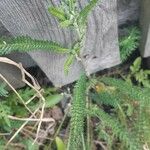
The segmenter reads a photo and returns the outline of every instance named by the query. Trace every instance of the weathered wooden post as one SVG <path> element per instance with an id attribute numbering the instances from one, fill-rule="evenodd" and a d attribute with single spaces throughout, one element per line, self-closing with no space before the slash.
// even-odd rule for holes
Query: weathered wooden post
<path id="1" fill-rule="evenodd" d="M 0 64 L 0 74 L 1 74 L 7 79 L 5 80 L 9 80 L 9 81 L 12 85 L 13 86 L 14 86 L 15 88 L 20 87 L 25 85 L 21 82 L 21 75 L 18 69 L 9 65 L 8 65 L 1 63 Z M 4 27 L 0 21 L 0 36 L 6 35 L 4 36 L 10 36 L 6 29 Z M 0 84 L 2 80 L 1 79 L 0 77 Z"/>
<path id="2" fill-rule="evenodd" d="M 15 67 L 10 65 L 6 64 L 0 62 L 0 74 L 2 74 L 6 79 L 7 80 L 10 82 L 13 87 L 18 88 L 19 88 L 25 85 L 22 81 L 21 83 L 21 74 L 18 68 Z M 29 67 L 35 65 L 34 61 L 31 59 L 29 55 L 24 53 L 25 54 L 17 53 L 12 53 L 14 54 L 7 55 L 7 57 L 17 62 L 22 62 L 24 65 L 24 67 Z M 9 37 L 11 36 L 9 32 L 6 29 L 0 21 L 0 37 L 6 36 L 4 37 Z M 0 80 L 0 84 L 1 82 L 3 80 Z"/>
<path id="3" fill-rule="evenodd" d="M 51 40 L 59 42 L 66 46 L 74 41 L 75 35 L 74 31 L 67 29 L 60 29 L 57 21 L 49 14 L 47 10 L 48 6 L 53 5 L 57 5 L 59 1 L 53 0 L 49 1 L 49 0 L 2 0 L 0 2 L 0 20 L 7 29 L 13 36 L 24 35 L 28 35 L 33 38 Z M 119 63 L 120 61 L 118 44 L 118 40 L 117 9 L 117 0 L 102 0 L 89 17 L 88 24 L 88 29 L 86 42 L 85 47 L 85 51 L 81 54 L 84 59 L 84 63 L 86 66 L 88 71 L 91 73 L 113 66 Z M 63 55 L 59 55 L 53 54 L 46 52 L 33 52 L 29 54 L 32 58 L 39 66 L 45 73 L 48 77 L 56 86 L 60 86 L 75 81 L 78 77 L 82 68 L 78 62 L 74 63 L 68 76 L 64 75 L 63 65 L 66 57 Z M 88 0 L 79 0 L 79 6 L 82 7 L 86 5 Z"/>
<path id="4" fill-rule="evenodd" d="M 139 18 L 140 10 L 139 12 L 140 5 L 140 1 L 142 0 L 117 0 L 118 4 L 118 22 L 119 26 L 122 25 L 127 24 L 129 22 L 133 22 L 131 23 L 138 22 L 136 21 L 140 19 Z"/>
<path id="5" fill-rule="evenodd" d="M 140 48 L 142 56 L 145 57 L 150 57 L 150 0 L 142 0 L 141 3 L 141 13 L 140 22 L 142 29 L 142 33 L 141 44 L 141 48 Z"/>

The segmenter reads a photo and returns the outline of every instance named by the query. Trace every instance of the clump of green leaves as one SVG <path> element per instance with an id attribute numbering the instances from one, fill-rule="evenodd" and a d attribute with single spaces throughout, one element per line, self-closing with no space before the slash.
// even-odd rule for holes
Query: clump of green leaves
<path id="1" fill-rule="evenodd" d="M 126 128 L 124 128 L 124 127 L 116 118 L 111 116 L 112 115 L 109 115 L 101 109 L 97 107 L 92 106 L 90 112 L 91 115 L 95 117 L 98 117 L 102 122 L 102 124 L 111 129 L 113 134 L 114 134 L 114 139 L 115 137 L 119 138 L 120 142 L 124 143 L 125 145 L 124 147 L 128 148 L 130 150 L 137 150 L 139 149 L 138 144 L 137 142 L 136 144 L 136 137 L 132 136 L 129 131 L 128 132 Z"/>
<path id="2" fill-rule="evenodd" d="M 133 52 L 134 51 L 138 48 L 139 44 L 140 36 L 140 30 L 136 27 L 129 27 L 131 28 L 127 28 L 126 31 L 126 35 L 120 38 L 119 43 L 120 49 L 120 53 L 121 61 L 124 62 L 128 59 L 128 58 Z"/>
<path id="3" fill-rule="evenodd" d="M 89 14 L 96 5 L 97 4 L 99 0 L 92 0 L 80 11 L 77 7 L 77 1 L 75 0 L 64 0 L 66 1 L 62 1 L 60 5 L 57 7 L 53 7 L 53 6 L 48 9 L 50 13 L 51 14 L 56 18 L 57 18 L 60 24 L 60 26 L 64 28 L 69 27 L 73 28 L 76 32 L 78 36 L 78 38 L 74 43 L 70 49 L 71 49 L 70 53 L 68 56 L 68 57 L 65 62 L 64 67 L 65 74 L 68 74 L 69 70 L 69 69 L 71 65 L 74 61 L 76 57 L 80 57 L 80 51 L 84 45 L 86 33 L 87 23 L 87 19 Z"/>
<path id="4" fill-rule="evenodd" d="M 4 84 L 0 84 L 0 91 L 1 95 L 0 100 L 0 133 L 4 136 L 0 137 L 0 147 L 4 147 L 8 141 L 10 135 L 4 134 L 4 135 L 1 133 L 7 133 L 12 132 L 13 134 L 13 131 L 17 130 L 23 125 L 24 121 L 19 118 L 27 118 L 28 118 L 30 114 L 28 110 L 25 107 L 23 103 L 20 98 L 21 97 L 23 99 L 24 103 L 25 103 L 32 99 L 28 105 L 28 108 L 32 111 L 34 112 L 36 109 L 41 107 L 42 109 L 42 104 L 39 98 L 34 90 L 30 88 L 26 88 L 18 90 L 17 91 L 20 96 L 18 98 L 15 92 L 10 91 L 9 94 L 5 88 Z M 62 100 L 64 99 L 64 95 L 58 93 L 57 89 L 55 88 L 44 88 L 43 91 L 43 95 L 45 98 L 45 109 L 51 108 L 57 104 Z M 25 137 L 19 134 L 17 135 L 15 139 L 18 140 L 18 143 L 27 149 L 31 148 L 32 143 L 33 143 L 34 140 L 32 136 L 28 135 L 30 138 L 29 140 L 27 136 L 25 136 Z M 35 144 L 32 146 L 33 150 L 34 148 L 36 149 L 40 148 L 38 144 Z M 27 126 L 34 126 L 34 122 L 28 122 Z M 15 146 L 11 146 L 11 144 L 6 148 L 11 149 L 13 149 Z M 18 118 L 17 120 L 13 119 L 14 118 Z M 25 125 L 24 129 L 26 127 Z M 12 144 L 13 145 L 13 141 Z"/>
<path id="5" fill-rule="evenodd" d="M 149 112 L 148 110 L 150 106 L 150 98 L 149 89 L 131 85 L 127 82 L 120 79 L 118 79 L 107 77 L 103 77 L 105 78 L 100 78 L 98 83 L 95 88 L 96 92 L 93 97 L 93 93 L 92 95 L 92 99 L 102 108 L 95 107 L 91 107 L 91 111 L 90 112 L 93 116 L 95 115 L 102 121 L 98 127 L 99 131 L 99 140 L 106 140 L 106 136 L 108 137 L 109 141 L 107 144 L 110 149 L 114 148 L 117 149 L 122 149 L 141 150 L 145 143 L 149 146 L 150 146 L 149 140 L 150 138 L 150 127 L 149 125 L 150 121 Z M 106 107 L 110 107 L 109 108 L 110 113 L 106 111 L 105 110 Z M 116 145 L 116 140 L 117 142 L 119 138 L 119 142 L 120 141 L 118 145 Z"/>
<path id="6" fill-rule="evenodd" d="M 74 116 L 78 116 L 78 118 L 72 120 L 74 124 L 73 125 L 77 131 L 76 132 L 78 141 L 80 138 L 80 143 L 74 140 L 70 146 L 70 148 L 81 149 L 86 147 L 85 140 L 85 134 L 81 139 L 81 134 L 79 134 L 84 132 L 78 133 L 78 129 L 82 124 L 82 130 L 83 132 L 83 117 L 86 123 L 86 116 L 89 115 L 90 117 L 99 118 L 100 121 L 95 128 L 96 128 L 96 135 L 98 136 L 98 140 L 106 142 L 107 148 L 111 150 L 112 149 L 120 150 L 121 149 L 137 150 L 141 150 L 145 143 L 150 146 L 149 140 L 150 138 L 150 125 L 149 127 L 150 120 L 149 115 L 150 115 L 148 110 L 150 106 L 150 98 L 149 89 L 140 87 L 139 86 L 135 86 L 123 80 L 108 77 L 104 77 L 94 80 L 95 79 L 90 80 L 90 86 L 91 90 L 87 91 L 88 99 L 95 103 L 95 105 L 90 104 L 90 107 L 86 107 L 82 105 L 83 101 L 79 101 L 73 102 L 73 107 L 77 110 L 77 108 L 81 108 L 78 106 L 82 106 L 82 113 L 80 111 L 72 112 Z M 81 90 L 78 92 L 83 95 L 86 92 L 84 87 L 84 92 Z M 79 124 L 80 114 L 82 117 L 82 123 Z M 78 85 L 84 81 L 80 79 L 77 84 Z M 68 137 L 74 139 L 75 136 L 71 135 Z M 86 96 L 82 97 L 82 100 L 85 100 Z M 76 90 L 78 91 L 80 88 L 77 86 Z M 78 104 L 78 105 L 74 105 L 74 103 Z M 109 110 L 106 109 L 108 106 Z M 72 130 L 69 131 L 72 133 Z M 78 103 L 82 103 L 80 105 Z M 78 120 L 78 122 L 75 121 Z M 75 106 L 79 107 L 74 107 Z"/>
<path id="7" fill-rule="evenodd" d="M 150 70 L 145 70 L 141 68 L 142 62 L 142 58 L 140 57 L 138 57 L 133 63 L 130 67 L 130 72 L 127 77 L 126 80 L 130 83 L 132 83 L 132 80 L 135 80 L 138 84 L 139 86 L 143 86 L 149 88 L 150 88 Z"/>

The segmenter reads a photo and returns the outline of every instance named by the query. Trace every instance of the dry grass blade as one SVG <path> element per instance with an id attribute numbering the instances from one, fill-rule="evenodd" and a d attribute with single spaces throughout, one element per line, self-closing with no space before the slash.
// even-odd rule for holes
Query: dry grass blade
<path id="1" fill-rule="evenodd" d="M 1 74 L 0 73 L 0 78 L 4 81 L 5 81 L 6 84 L 11 88 L 21 101 L 27 110 L 32 114 L 34 114 L 32 112 L 27 106 L 22 98 L 12 85 L 8 82 L 6 78 Z"/>
<path id="2" fill-rule="evenodd" d="M 18 134 L 25 126 L 29 121 L 27 119 L 21 126 L 10 139 L 7 143 L 6 146 L 7 147 L 10 143 Z M 39 108 L 35 110 L 35 112 L 28 118 L 30 119 L 34 116 L 39 109 Z"/>
<path id="3" fill-rule="evenodd" d="M 21 121 L 27 121 L 36 122 L 41 120 L 42 122 L 54 122 L 54 119 L 50 118 L 42 118 L 42 120 L 41 119 L 31 118 L 20 118 L 12 116 L 8 116 L 9 119 Z"/>
<path id="4" fill-rule="evenodd" d="M 5 78 L 2 74 L 0 74 L 0 78 L 2 78 L 7 84 L 15 93 L 19 98 L 22 102 L 25 107 L 31 114 L 32 115 L 28 118 L 19 118 L 12 116 L 8 116 L 10 120 L 11 119 L 16 120 L 25 121 L 22 125 L 15 133 L 10 139 L 6 145 L 7 146 L 26 125 L 28 122 L 33 121 L 37 122 L 38 124 L 36 137 L 33 143 L 34 144 L 37 140 L 38 139 L 41 126 L 42 122 L 51 122 L 52 126 L 54 126 L 55 122 L 53 118 L 43 118 L 45 106 L 45 99 L 42 94 L 42 90 L 38 83 L 31 74 L 28 73 L 23 67 L 21 63 L 19 63 L 19 64 L 5 57 L 0 57 L 0 62 L 12 65 L 18 68 L 21 72 L 22 78 L 22 82 L 23 82 L 35 91 L 36 94 L 30 99 L 25 103 L 21 96 L 19 94 L 15 89 Z M 42 101 L 42 107 L 37 109 L 35 110 L 37 111 L 32 112 L 27 106 L 34 98 L 38 97 L 39 100 Z M 40 118 L 37 118 L 36 115 L 37 112 L 40 112 Z M 32 83 L 29 82 L 26 78 L 27 76 L 31 81 Z M 40 110 L 41 108 L 41 112 Z"/>

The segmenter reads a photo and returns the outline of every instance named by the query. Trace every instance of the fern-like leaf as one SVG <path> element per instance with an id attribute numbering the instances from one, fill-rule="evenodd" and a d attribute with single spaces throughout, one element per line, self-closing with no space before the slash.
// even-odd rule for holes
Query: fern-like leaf
<path id="1" fill-rule="evenodd" d="M 91 0 L 87 6 L 84 7 L 86 8 L 82 8 L 84 9 L 80 11 L 82 12 L 80 12 L 78 17 L 78 21 L 80 24 L 84 24 L 87 20 L 87 18 L 89 14 L 96 5 L 99 0 Z"/>
<path id="2" fill-rule="evenodd" d="M 75 59 L 75 55 L 71 54 L 73 55 L 69 55 L 65 62 L 64 67 L 64 71 L 66 75 L 68 74 L 70 67 L 74 61 Z"/>
<path id="3" fill-rule="evenodd" d="M 55 17 L 60 21 L 65 21 L 67 19 L 66 16 L 65 12 L 60 8 L 54 7 L 49 7 L 48 9 L 49 13 L 53 15 Z"/>
<path id="4" fill-rule="evenodd" d="M 69 139 L 70 137 L 68 144 L 68 150 L 76 150 L 81 149 L 81 143 L 82 139 L 81 135 L 83 134 L 84 121 L 86 114 L 85 115 L 86 103 L 86 76 L 84 75 L 82 75 L 78 81 L 75 87 L 74 92 L 72 105 L 71 114 L 71 123 L 70 134 Z"/>
<path id="5" fill-rule="evenodd" d="M 129 28 L 127 31 L 128 36 L 127 34 L 127 36 L 121 38 L 119 42 L 120 50 L 120 54 L 122 62 L 126 61 L 129 56 L 131 55 L 134 50 L 136 50 L 136 49 L 139 45 L 140 33 L 139 29 L 136 27 L 131 27 L 133 28 Z"/>
<path id="6" fill-rule="evenodd" d="M 136 137 L 132 137 L 126 129 L 121 125 L 120 124 L 118 120 L 112 117 L 106 113 L 101 109 L 96 106 L 92 106 L 90 110 L 91 111 L 88 111 L 90 114 L 91 115 L 95 117 L 95 116 L 99 118 L 103 123 L 104 124 L 112 129 L 113 133 L 114 134 L 122 141 L 124 142 L 129 150 L 141 150 L 139 145 L 138 143 L 138 139 Z"/>
<path id="7" fill-rule="evenodd" d="M 5 89 L 6 85 L 5 83 L 1 83 L 0 86 L 0 96 L 2 96 L 7 97 L 8 95 L 8 91 Z"/>
<path id="8" fill-rule="evenodd" d="M 67 53 L 68 51 L 68 49 L 54 42 L 48 41 L 39 40 L 33 39 L 29 37 L 25 36 L 25 37 L 23 36 L 21 37 L 20 37 L 4 40 L 6 39 L 1 39 L 0 42 L 0 55 L 8 54 L 14 51 L 25 52 L 36 50 L 43 50 L 59 53 Z"/>
<path id="9" fill-rule="evenodd" d="M 70 9 L 73 10 L 75 6 L 76 2 L 76 0 L 69 0 L 70 2 Z"/>
<path id="10" fill-rule="evenodd" d="M 122 80 L 112 78 L 104 77 L 105 78 L 101 78 L 101 81 L 106 84 L 115 87 L 117 92 L 121 94 L 124 100 L 124 97 L 128 98 L 133 101 L 133 102 L 138 104 L 138 106 L 137 110 L 138 116 L 136 119 L 134 126 L 135 127 L 134 130 L 135 134 L 140 140 L 140 144 L 147 143 L 149 146 L 150 144 L 150 126 L 149 128 L 150 120 L 149 115 L 150 115 L 149 111 L 150 105 L 150 92 L 149 88 L 143 88 L 131 85 L 126 82 Z"/>
<path id="11" fill-rule="evenodd" d="M 148 88 L 142 88 L 128 84 L 128 83 L 120 79 L 118 79 L 107 77 L 103 77 L 105 78 L 101 78 L 100 81 L 101 81 L 108 85 L 116 87 L 116 89 L 117 89 L 122 93 L 128 95 L 131 99 L 140 101 L 141 100 L 145 101 L 145 103 L 150 104 L 150 93 Z"/>
<path id="12" fill-rule="evenodd" d="M 100 93 L 90 95 L 92 96 L 92 98 L 96 103 L 101 105 L 102 104 L 114 107 L 115 108 L 117 108 L 119 103 L 121 102 L 121 97 L 120 99 L 119 95 L 114 92 L 115 93 L 102 92 Z"/>
<path id="13" fill-rule="evenodd" d="M 10 127 L 11 125 L 10 124 L 10 120 L 8 119 L 8 115 L 11 114 L 10 109 L 9 107 L 2 102 L 0 102 L 0 126 L 1 124 L 6 125 Z"/>

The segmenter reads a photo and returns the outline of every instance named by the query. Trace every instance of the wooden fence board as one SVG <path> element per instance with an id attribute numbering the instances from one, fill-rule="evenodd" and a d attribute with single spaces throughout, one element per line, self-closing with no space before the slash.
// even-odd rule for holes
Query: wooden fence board
<path id="1" fill-rule="evenodd" d="M 43 39 L 58 41 L 64 45 L 68 45 L 73 41 L 75 36 L 73 32 L 69 30 L 60 30 L 57 22 L 52 16 L 48 14 L 47 9 L 51 4 L 55 5 L 58 1 L 53 0 L 50 5 L 49 0 L 0 0 L 0 21 L 4 24 L 7 29 L 13 36 L 22 35 L 28 35 L 32 37 L 32 38 Z M 81 55 L 83 56 L 88 54 L 89 57 L 86 58 L 84 62 L 87 67 L 87 69 L 90 73 L 95 72 L 99 70 L 113 66 L 120 62 L 119 55 L 118 43 L 117 28 L 117 0 L 102 0 L 101 4 L 98 6 L 96 8 L 89 18 L 88 31 L 85 49 L 87 50 Z M 64 75 L 63 66 L 65 60 L 65 56 L 61 55 L 52 54 L 47 52 L 31 52 L 30 55 L 34 60 L 41 68 L 49 78 L 55 85 L 60 86 L 71 82 L 77 79 L 81 68 L 77 61 L 72 67 L 70 74 L 67 76 Z M 83 5 L 88 1 L 82 0 L 79 4 Z"/>
<path id="2" fill-rule="evenodd" d="M 24 86 L 25 85 L 22 81 L 21 83 L 21 74 L 17 68 L 10 66 L 12 65 L 8 65 L 1 63 L 0 64 L 0 74 L 1 74 L 11 83 L 14 88 L 19 88 Z M 12 58 L 11 59 L 16 61 L 17 62 L 22 62 L 25 67 L 33 66 L 36 63 L 33 63 L 33 61 L 28 54 L 25 54 L 15 53 L 13 54 L 7 55 L 8 58 Z M 7 37 L 11 36 L 9 32 L 4 27 L 2 23 L 0 21 L 0 37 L 4 36 Z M 1 78 L 0 80 L 0 84 L 2 82 Z"/>
<path id="3" fill-rule="evenodd" d="M 25 85 L 22 81 L 21 78 L 22 80 L 21 76 L 21 72 L 15 67 L 11 65 L 4 64 L 0 62 L 0 74 L 2 74 L 14 88 L 19 88 L 24 86 Z M 0 83 L 3 81 L 0 77 Z"/>
<path id="4" fill-rule="evenodd" d="M 139 20 L 140 12 L 140 1 L 142 0 L 117 0 L 118 8 L 118 20 L 119 26 L 122 25 L 129 23 L 127 22 L 131 22 L 135 23 L 134 22 Z"/>
<path id="5" fill-rule="evenodd" d="M 150 57 L 150 0 L 142 0 L 141 3 L 141 13 L 140 22 L 142 29 L 142 33 L 141 44 L 141 48 L 140 48 L 142 56 L 145 57 Z"/>
<path id="6" fill-rule="evenodd" d="M 24 67 L 31 67 L 37 65 L 35 63 L 30 56 L 31 55 L 29 55 L 26 53 L 13 53 L 8 55 L 7 56 L 7 57 L 17 62 L 17 63 L 20 62 L 22 63 Z M 0 38 L 3 37 L 9 37 L 7 38 L 12 37 L 11 33 L 7 30 L 1 22 L 0 23 Z"/>

